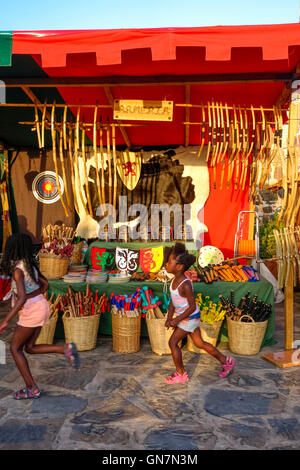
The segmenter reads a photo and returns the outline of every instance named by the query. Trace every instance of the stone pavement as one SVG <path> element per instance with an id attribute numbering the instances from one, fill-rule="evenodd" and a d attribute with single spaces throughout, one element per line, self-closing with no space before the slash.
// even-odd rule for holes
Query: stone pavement
<path id="1" fill-rule="evenodd" d="M 95 350 L 81 353 L 81 370 L 74 372 L 62 356 L 52 355 L 28 356 L 35 380 L 44 392 L 42 398 L 36 400 L 14 401 L 11 393 L 24 386 L 9 352 L 9 342 L 13 329 L 13 324 L 2 338 L 6 343 L 7 363 L 0 366 L 0 450 L 8 449 L 107 450 L 132 450 L 261 449 L 300 449 L 300 367 L 280 369 L 261 359 L 261 353 L 250 357 L 233 355 L 237 360 L 237 365 L 232 375 L 225 379 L 218 378 L 220 367 L 216 360 L 206 355 L 200 355 L 184 350 L 184 362 L 191 378 L 189 383 L 170 386 L 163 383 L 163 378 L 174 370 L 171 356 L 158 356 L 152 353 L 148 339 L 142 339 L 141 351 L 134 354 L 122 355 L 112 352 L 112 337 L 100 337 Z M 283 303 L 276 306 L 276 345 L 263 349 L 262 353 L 282 350 L 284 342 Z M 296 292 L 295 311 L 295 340 L 300 338 L 300 294 Z M 8 307 L 3 304 L 0 308 L 0 321 Z M 221 351 L 228 354 L 227 343 L 219 346 Z"/>

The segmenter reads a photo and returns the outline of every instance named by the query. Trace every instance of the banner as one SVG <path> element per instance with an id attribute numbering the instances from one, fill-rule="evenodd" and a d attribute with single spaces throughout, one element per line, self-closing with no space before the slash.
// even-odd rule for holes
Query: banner
<path id="1" fill-rule="evenodd" d="M 116 263 L 116 267 L 121 271 L 125 271 L 130 273 L 131 274 L 137 271 L 139 264 L 139 251 L 137 250 L 133 250 L 125 248 L 121 248 L 117 247 L 116 250 L 116 257 L 115 255 Z"/>
<path id="2" fill-rule="evenodd" d="M 114 250 L 110 250 L 103 248 L 92 247 L 91 252 L 91 264 L 92 262 L 93 269 L 98 270 L 104 271 L 105 270 L 111 270 L 114 268 L 115 262 L 115 252 Z"/>
<path id="3" fill-rule="evenodd" d="M 144 273 L 152 272 L 156 272 L 159 271 L 163 263 L 164 259 L 164 250 L 163 246 L 155 248 L 141 249 L 140 252 L 140 265 Z"/>

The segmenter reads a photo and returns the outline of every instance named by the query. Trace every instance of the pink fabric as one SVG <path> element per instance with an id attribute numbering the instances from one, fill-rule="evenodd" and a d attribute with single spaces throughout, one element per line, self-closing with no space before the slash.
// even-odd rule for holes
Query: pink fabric
<path id="1" fill-rule="evenodd" d="M 19 321 L 16 323 L 20 326 L 27 327 L 32 327 L 30 328 L 42 326 L 49 322 L 50 312 L 49 305 L 46 299 L 41 295 L 37 296 L 27 300 L 22 309 L 20 314 Z"/>

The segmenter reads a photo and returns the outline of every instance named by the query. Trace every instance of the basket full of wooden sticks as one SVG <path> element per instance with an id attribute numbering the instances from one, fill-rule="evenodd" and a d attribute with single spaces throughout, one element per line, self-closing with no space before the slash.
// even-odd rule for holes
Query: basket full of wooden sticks
<path id="1" fill-rule="evenodd" d="M 167 315 L 164 315 L 159 308 L 158 306 L 153 309 L 148 310 L 146 317 L 146 321 L 150 342 L 152 351 L 158 355 L 171 354 L 171 350 L 169 346 L 169 340 L 175 329 L 171 328 L 167 329 L 165 325 Z M 178 346 L 181 347 L 181 341 Z"/>
<path id="2" fill-rule="evenodd" d="M 35 343 L 36 345 L 43 344 L 53 344 L 53 341 L 55 333 L 58 316 L 59 306 L 61 300 L 61 296 L 59 294 L 53 302 L 54 296 L 54 292 L 48 300 L 47 293 L 45 297 L 46 297 L 48 301 L 50 309 L 50 316 L 49 323 L 44 325 L 41 330 L 39 335 Z"/>
<path id="3" fill-rule="evenodd" d="M 76 344 L 78 351 L 84 351 L 94 349 L 96 345 L 100 321 L 101 314 L 107 307 L 108 303 L 106 294 L 99 296 L 97 291 L 93 294 L 90 290 L 88 285 L 85 293 L 81 292 L 73 293 L 69 285 L 69 291 L 64 300 L 63 305 L 64 312 L 63 316 L 63 320 L 65 335 L 65 339 L 67 343 L 72 342 Z"/>
<path id="4" fill-rule="evenodd" d="M 256 293 L 251 300 L 250 293 L 249 291 L 244 297 L 242 297 L 237 307 L 235 304 L 234 299 L 234 291 L 231 291 L 231 299 L 224 299 L 222 295 L 219 296 L 224 307 L 227 311 L 227 319 L 229 346 L 230 350 L 234 353 L 242 355 L 254 355 L 259 353 L 266 331 L 269 319 L 272 313 L 272 309 L 271 305 L 257 300 L 258 295 Z"/>
<path id="5" fill-rule="evenodd" d="M 58 279 L 67 273 L 73 249 L 72 243 L 75 233 L 72 227 L 66 227 L 65 224 L 52 226 L 51 224 L 42 227 L 43 244 L 39 254 L 40 272 L 48 279 Z"/>
<path id="6" fill-rule="evenodd" d="M 140 351 L 141 314 L 139 304 L 134 294 L 128 301 L 127 296 L 114 296 L 113 293 L 111 297 L 112 309 L 111 307 L 112 325 L 113 351 L 121 353 L 132 353 Z"/>

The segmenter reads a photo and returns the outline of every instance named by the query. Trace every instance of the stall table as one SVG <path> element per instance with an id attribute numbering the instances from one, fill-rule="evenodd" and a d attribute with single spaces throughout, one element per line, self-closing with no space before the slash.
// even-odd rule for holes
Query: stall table
<path id="1" fill-rule="evenodd" d="M 274 299 L 274 293 L 272 284 L 266 281 L 263 280 L 255 282 L 216 282 L 209 284 L 198 282 L 193 283 L 195 297 L 199 292 L 204 296 L 209 296 L 213 302 L 218 302 L 220 293 L 225 297 L 229 297 L 232 289 L 235 293 L 235 303 L 237 304 L 244 295 L 249 291 L 252 299 L 254 294 L 258 294 L 258 299 L 272 305 L 272 315 L 269 320 L 268 325 L 262 345 L 261 347 L 270 346 L 276 343 L 274 338 L 275 328 Z M 133 294 L 138 287 L 148 286 L 160 299 L 163 303 L 163 283 L 158 281 L 146 282 L 135 282 L 131 281 L 126 283 L 114 284 L 108 282 L 96 284 L 89 284 L 91 292 L 97 291 L 101 295 L 105 292 L 109 298 L 111 294 Z M 63 295 L 68 292 L 68 284 L 61 280 L 49 280 L 49 296 L 53 293 L 56 295 L 62 294 Z M 99 334 L 112 335 L 112 330 L 111 313 L 107 312 L 102 314 L 100 322 Z M 227 324 L 225 320 L 220 332 L 219 341 L 228 342 Z M 86 290 L 87 283 L 75 283 L 70 286 L 74 292 L 82 292 Z M 55 338 L 60 339 L 64 338 L 64 333 L 61 319 L 59 319 L 57 326 Z M 145 319 L 142 320 L 141 336 L 147 337 L 148 333 Z"/>

